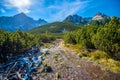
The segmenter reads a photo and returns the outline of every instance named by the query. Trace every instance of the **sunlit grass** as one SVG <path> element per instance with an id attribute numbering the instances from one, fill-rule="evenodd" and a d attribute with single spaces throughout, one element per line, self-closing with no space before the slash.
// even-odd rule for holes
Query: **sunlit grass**
<path id="1" fill-rule="evenodd" d="M 88 52 L 86 49 L 86 51 L 81 49 L 83 48 L 79 45 L 65 44 L 64 45 L 64 46 L 70 49 L 75 52 L 76 56 L 77 54 L 82 60 L 85 56 L 86 58 L 84 59 L 88 58 L 86 59 L 89 60 L 101 66 L 107 70 L 110 70 L 116 73 L 120 73 L 120 61 L 117 61 L 113 59 L 105 52 L 97 50 L 92 52 Z"/>

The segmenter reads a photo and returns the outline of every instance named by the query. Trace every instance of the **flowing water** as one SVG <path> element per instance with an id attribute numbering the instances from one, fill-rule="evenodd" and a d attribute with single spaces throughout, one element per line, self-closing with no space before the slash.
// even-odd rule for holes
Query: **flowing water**
<path id="1" fill-rule="evenodd" d="M 39 51 L 38 47 L 35 47 L 30 50 L 26 51 L 24 55 L 17 56 L 13 57 L 11 61 L 9 62 L 0 64 L 0 80 L 20 80 L 18 79 L 27 80 L 31 80 L 31 76 L 30 76 L 33 71 L 34 71 L 41 65 L 42 61 L 42 57 L 41 55 L 48 50 L 47 49 L 47 48 L 40 50 Z"/>

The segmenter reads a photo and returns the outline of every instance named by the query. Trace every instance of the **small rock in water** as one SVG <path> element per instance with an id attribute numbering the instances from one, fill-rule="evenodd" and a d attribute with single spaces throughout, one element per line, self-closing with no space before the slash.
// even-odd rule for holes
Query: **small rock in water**
<path id="1" fill-rule="evenodd" d="M 34 75 L 32 79 L 35 80 L 38 78 L 35 76 Z"/>
<path id="2" fill-rule="evenodd" d="M 28 79 L 28 75 L 27 74 L 23 74 L 25 75 L 22 75 L 22 80 L 27 80 Z"/>
<path id="3" fill-rule="evenodd" d="M 30 58 L 27 57 L 23 58 L 23 61 L 26 63 L 30 62 L 29 61 L 29 59 Z"/>
<path id="4" fill-rule="evenodd" d="M 49 49 L 47 48 L 40 50 L 41 53 L 44 53 Z"/>

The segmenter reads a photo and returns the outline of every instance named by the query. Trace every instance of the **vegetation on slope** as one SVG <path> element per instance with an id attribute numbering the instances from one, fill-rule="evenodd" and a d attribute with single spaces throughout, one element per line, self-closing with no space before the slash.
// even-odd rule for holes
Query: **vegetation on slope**
<path id="1" fill-rule="evenodd" d="M 80 26 L 69 22 L 53 22 L 55 23 L 51 23 L 44 25 L 41 26 L 33 29 L 28 32 L 33 33 L 35 34 L 36 33 L 47 33 L 45 32 L 52 33 L 65 33 L 63 32 L 78 30 L 76 29 L 80 28 Z"/>
<path id="2" fill-rule="evenodd" d="M 65 44 L 66 43 L 68 43 L 73 45 L 72 48 L 78 48 L 77 52 L 78 51 L 81 51 L 79 55 L 81 56 L 82 53 L 82 56 L 89 57 L 96 61 L 98 61 L 98 63 L 102 63 L 103 64 L 107 63 L 109 64 L 105 65 L 109 67 L 113 69 L 112 70 L 118 71 L 120 72 L 119 68 L 120 68 L 119 66 L 120 62 L 119 63 L 120 57 L 120 19 L 115 17 L 112 17 L 111 21 L 100 27 L 98 26 L 89 26 L 91 25 L 82 28 L 76 31 L 66 33 L 64 37 Z M 103 63 L 101 61 L 105 61 Z M 95 51 L 98 50 L 98 52 Z M 113 65 L 115 66 L 110 66 Z M 71 46 L 70 44 L 69 46 Z M 85 52 L 86 51 L 88 52 Z M 104 52 L 101 52 L 102 51 Z M 101 60 L 102 59 L 104 60 Z"/>
<path id="3" fill-rule="evenodd" d="M 22 32 L 19 30 L 13 33 L 7 32 L 0 30 L 0 61 L 7 61 L 7 56 L 17 55 L 20 54 L 34 46 L 38 44 L 49 42 L 53 41 L 54 40 L 56 39 L 54 37 L 43 34 L 35 35 L 29 33 L 23 32 Z"/>

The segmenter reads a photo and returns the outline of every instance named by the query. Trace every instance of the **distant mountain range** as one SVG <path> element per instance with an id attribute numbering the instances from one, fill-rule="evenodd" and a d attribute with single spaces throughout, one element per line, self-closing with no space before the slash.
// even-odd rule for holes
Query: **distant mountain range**
<path id="1" fill-rule="evenodd" d="M 32 18 L 27 16 L 23 13 L 21 13 L 10 17 L 4 16 L 0 17 L 0 29 L 2 29 L 8 31 L 15 31 L 19 29 L 23 31 L 27 31 L 34 28 L 38 26 L 40 26 L 47 23 L 44 19 L 35 20 Z"/>
<path id="2" fill-rule="evenodd" d="M 92 22 L 93 21 L 105 20 L 103 19 L 107 20 L 105 19 L 110 19 L 110 17 L 102 13 L 99 12 L 94 15 L 96 16 L 90 17 L 85 17 L 85 18 L 80 16 L 76 14 L 74 15 L 70 15 L 67 17 L 66 17 L 64 21 L 71 22 L 77 24 L 81 24 L 79 25 L 83 24 L 82 25 Z"/>
<path id="3" fill-rule="evenodd" d="M 38 33 L 36 32 L 42 33 L 46 31 L 49 31 L 55 33 L 61 33 L 59 32 L 63 33 L 67 31 L 71 31 L 77 29 L 78 29 L 78 26 L 82 25 L 81 26 L 92 24 L 94 25 L 99 24 L 97 25 L 102 24 L 102 25 L 104 24 L 110 20 L 110 17 L 102 13 L 99 12 L 94 15 L 96 16 L 90 17 L 83 17 L 76 14 L 74 15 L 70 15 L 65 18 L 62 22 L 55 22 L 47 24 L 47 22 L 43 19 L 35 20 L 32 18 L 27 16 L 23 13 L 18 14 L 10 17 L 5 17 L 7 16 L 0 17 L 0 29 L 2 29 L 8 31 L 15 31 L 19 29 L 23 31 L 29 31 L 33 33 Z M 76 27 L 77 25 L 77 28 Z"/>
<path id="4" fill-rule="evenodd" d="M 110 17 L 104 14 L 100 13 L 96 13 L 95 16 L 91 17 L 85 17 L 85 18 L 80 16 L 76 14 L 74 15 L 70 15 L 67 17 L 61 22 L 55 22 L 46 24 L 35 28 L 29 31 L 31 33 L 45 33 L 47 31 L 53 33 L 64 33 L 64 32 L 76 30 L 80 28 L 81 27 L 83 27 L 87 25 L 94 25 L 92 26 L 97 25 L 103 25 L 108 22 L 109 22 L 110 18 Z"/>

